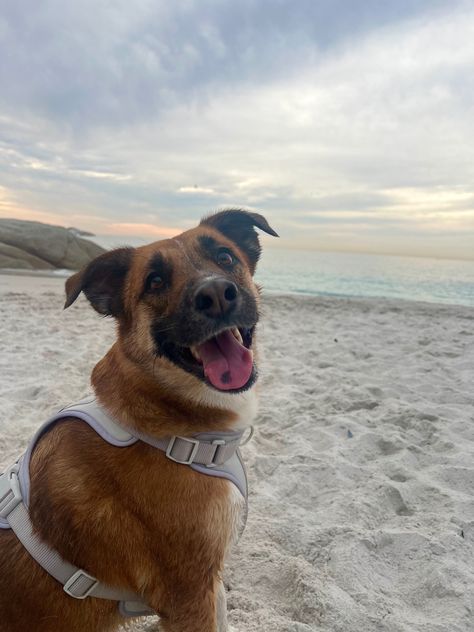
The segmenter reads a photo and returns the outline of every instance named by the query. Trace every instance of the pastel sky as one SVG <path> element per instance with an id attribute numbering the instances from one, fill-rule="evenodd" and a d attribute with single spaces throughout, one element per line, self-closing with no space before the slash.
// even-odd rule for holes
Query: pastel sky
<path id="1" fill-rule="evenodd" d="M 163 238 L 192 226 L 203 214 L 223 206 L 244 206 L 261 210 L 282 237 L 278 246 L 474 258 L 474 2 L 451 0 L 177 0 L 126 0 L 65 2 L 61 0 L 5 0 L 0 11 L 0 216 L 34 219 L 106 233 Z"/>

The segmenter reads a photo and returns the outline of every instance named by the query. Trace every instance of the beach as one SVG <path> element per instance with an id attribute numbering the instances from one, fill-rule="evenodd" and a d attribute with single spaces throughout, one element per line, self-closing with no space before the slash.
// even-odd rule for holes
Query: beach
<path id="1" fill-rule="evenodd" d="M 228 564 L 225 575 L 230 623 L 234 632 L 472 632 L 474 625 L 474 307 L 379 299 L 335 298 L 264 294 L 259 339 L 263 357 L 260 373 L 260 410 L 254 437 L 242 450 L 248 469 L 250 490 L 248 525 Z M 36 429 L 55 410 L 88 392 L 90 371 L 114 339 L 114 323 L 97 315 L 82 297 L 69 310 L 62 311 L 64 278 L 0 275 L 0 467 L 8 465 L 23 451 Z M 129 627 L 133 632 L 156 630 L 156 619 L 144 620 Z"/>

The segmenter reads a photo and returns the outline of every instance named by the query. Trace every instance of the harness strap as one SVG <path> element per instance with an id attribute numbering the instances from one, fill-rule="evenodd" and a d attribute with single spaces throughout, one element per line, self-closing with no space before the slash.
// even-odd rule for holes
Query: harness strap
<path id="1" fill-rule="evenodd" d="M 70 596 L 80 600 L 89 596 L 109 600 L 119 601 L 123 612 L 133 612 L 138 615 L 153 614 L 153 610 L 146 605 L 141 597 L 132 592 L 111 587 L 101 582 L 88 573 L 63 559 L 56 550 L 51 548 L 37 536 L 32 525 L 28 510 L 22 498 L 18 475 L 18 465 L 17 463 L 0 476 L 0 516 L 8 521 L 9 525 L 30 555 L 53 577 L 63 586 L 63 590 Z"/>
<path id="2" fill-rule="evenodd" d="M 148 444 L 165 452 L 167 457 L 173 461 L 186 465 L 196 464 L 211 468 L 224 464 L 232 457 L 237 450 L 239 446 L 242 433 L 232 433 L 229 439 L 220 438 L 207 441 L 201 438 L 197 438 L 176 436 L 160 440 L 156 440 L 152 437 L 147 436 L 135 431 L 135 436 Z"/>
<path id="3" fill-rule="evenodd" d="M 73 405 L 61 409 L 49 422 L 70 416 L 77 417 L 85 421 L 108 442 L 118 446 L 125 446 L 133 444 L 138 439 L 165 452 L 168 458 L 178 463 L 186 465 L 196 464 L 211 468 L 222 465 L 228 461 L 238 449 L 244 430 L 238 431 L 218 432 L 216 436 L 211 433 L 202 433 L 189 437 L 175 436 L 158 439 L 136 430 L 127 430 L 116 422 L 98 403 L 95 396 L 90 396 Z"/>
<path id="4" fill-rule="evenodd" d="M 245 430 L 206 432 L 199 433 L 189 437 L 175 436 L 158 439 L 134 429 L 125 428 L 116 422 L 98 402 L 93 394 L 77 403 L 62 409 L 47 422 L 47 429 L 54 423 L 70 416 L 83 420 L 89 425 L 107 442 L 120 447 L 130 446 L 139 440 L 164 452 L 169 459 L 177 463 L 189 466 L 196 471 L 210 476 L 226 478 L 236 485 L 245 499 L 247 499 L 247 483 L 244 469 L 239 456 L 239 446 Z M 25 475 L 27 469 L 23 463 L 20 469 L 20 482 L 27 505 L 29 481 Z M 42 432 L 41 428 L 30 446 L 34 445 Z M 31 452 L 26 455 L 28 461 Z"/>

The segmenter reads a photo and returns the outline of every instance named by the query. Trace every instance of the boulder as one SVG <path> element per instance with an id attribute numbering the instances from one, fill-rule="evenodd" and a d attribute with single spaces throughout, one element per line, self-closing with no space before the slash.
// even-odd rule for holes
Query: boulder
<path id="1" fill-rule="evenodd" d="M 30 270 L 54 269 L 53 265 L 19 248 L 0 242 L 0 268 L 10 268 Z"/>
<path id="2" fill-rule="evenodd" d="M 75 233 L 63 227 L 46 224 L 39 222 L 0 218 L 0 268 L 45 269 L 63 268 L 77 270 L 81 268 L 98 255 L 106 251 L 96 244 L 80 237 Z"/>

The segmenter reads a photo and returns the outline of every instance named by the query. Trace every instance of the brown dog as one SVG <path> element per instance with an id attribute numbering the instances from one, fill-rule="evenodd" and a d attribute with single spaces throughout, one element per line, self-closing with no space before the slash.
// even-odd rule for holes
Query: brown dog
<path id="1" fill-rule="evenodd" d="M 261 215 L 240 210 L 226 210 L 204 219 L 199 226 L 176 237 L 139 248 L 121 248 L 100 256 L 66 282 L 66 308 L 83 292 L 97 312 L 117 319 L 117 341 L 92 372 L 92 383 L 97 399 L 123 427 L 157 438 L 233 429 L 250 424 L 256 410 L 254 383 L 256 379 L 255 328 L 258 318 L 259 294 L 252 277 L 261 251 L 255 226 L 272 235 L 276 234 Z M 31 461 L 30 518 L 38 535 L 66 560 L 86 570 L 105 584 L 137 593 L 160 615 L 162 629 L 171 632 L 222 632 L 227 629 L 221 573 L 226 555 L 238 529 L 244 499 L 229 480 L 208 476 L 168 459 L 164 452 L 140 441 L 124 449 L 109 445 L 84 423 L 69 419 L 47 431 L 36 446 Z M 104 632 L 118 629 L 123 620 L 114 601 L 89 597 L 80 601 L 65 594 L 61 585 L 36 563 L 11 530 L 0 530 L 0 632 Z"/>

